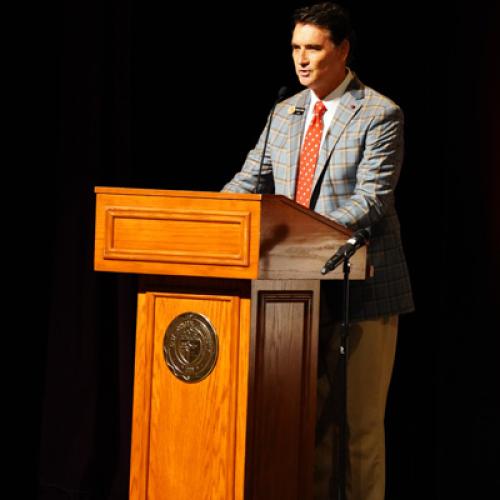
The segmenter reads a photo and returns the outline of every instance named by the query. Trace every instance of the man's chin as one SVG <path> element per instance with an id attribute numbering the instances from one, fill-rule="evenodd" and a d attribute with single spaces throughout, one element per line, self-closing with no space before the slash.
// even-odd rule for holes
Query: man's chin
<path id="1" fill-rule="evenodd" d="M 312 84 L 313 80 L 309 77 L 305 77 L 299 76 L 298 77 L 300 84 L 306 87 L 308 87 Z"/>

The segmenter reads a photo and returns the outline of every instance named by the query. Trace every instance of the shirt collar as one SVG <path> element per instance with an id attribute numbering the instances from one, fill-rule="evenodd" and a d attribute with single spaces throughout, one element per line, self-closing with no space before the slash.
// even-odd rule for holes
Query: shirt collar
<path id="1" fill-rule="evenodd" d="M 340 98 L 344 93 L 347 87 L 353 78 L 353 74 L 349 68 L 347 68 L 347 73 L 343 81 L 329 94 L 322 100 L 327 108 Z M 314 92 L 315 91 L 310 91 L 310 106 L 312 107 L 320 100 Z"/>

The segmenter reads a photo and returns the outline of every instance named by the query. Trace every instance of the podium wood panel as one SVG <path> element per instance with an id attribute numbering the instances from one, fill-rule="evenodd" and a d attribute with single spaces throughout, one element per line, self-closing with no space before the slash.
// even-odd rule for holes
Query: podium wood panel
<path id="1" fill-rule="evenodd" d="M 97 188 L 95 266 L 96 270 L 149 274 L 246 278 L 256 277 L 258 273 L 258 259 L 260 212 L 260 203 L 255 202 L 258 195 L 223 197 L 214 193 L 198 193 L 195 197 L 192 192 L 135 190 Z"/>
<path id="2" fill-rule="evenodd" d="M 212 500 L 303 500 L 311 498 L 314 444 L 319 280 L 227 280 L 149 277 L 143 280 L 138 301 L 138 308 L 130 487 L 130 498 L 136 500 L 161 500 L 166 498 Z M 201 382 L 191 384 L 180 381 L 167 368 L 163 356 L 163 336 L 172 319 L 185 312 L 197 312 L 209 318 L 219 336 L 219 356 L 215 369 Z"/>
<path id="3" fill-rule="evenodd" d="M 202 500 L 308 500 L 312 497 L 320 279 L 341 279 L 340 269 L 322 277 L 320 271 L 325 262 L 353 233 L 347 229 L 282 196 L 97 187 L 96 207 L 95 270 L 142 274 L 138 299 L 131 454 L 130 495 L 131 500 L 197 499 Z M 163 341 L 166 330 L 174 319 L 188 311 L 206 316 L 218 334 L 219 344 L 218 360 L 212 372 L 203 380 L 193 383 L 182 382 L 170 372 L 163 355 Z M 366 248 L 361 248 L 351 259 L 351 279 L 364 279 L 366 275 Z"/>
<path id="4" fill-rule="evenodd" d="M 257 280 L 252 283 L 252 322 L 248 426 L 246 475 L 246 499 L 257 500 L 303 500 L 312 499 L 315 425 L 319 296 L 319 280 Z"/>
<path id="5" fill-rule="evenodd" d="M 139 295 L 138 312 L 141 318 L 138 322 L 136 355 L 130 495 L 133 499 L 161 500 L 166 498 L 212 500 L 243 499 L 244 484 L 245 446 L 248 373 L 249 326 L 250 300 L 244 295 L 219 295 L 213 290 L 211 294 L 195 294 L 159 291 L 144 292 Z M 186 383 L 179 380 L 168 369 L 163 356 L 163 337 L 170 322 L 178 315 L 186 312 L 197 312 L 207 317 L 219 335 L 219 351 L 217 363 L 211 375 L 197 383 Z"/>
<path id="6" fill-rule="evenodd" d="M 265 195 L 262 202 L 261 217 L 259 272 L 259 279 L 309 279 L 334 280 L 343 278 L 342 266 L 324 276 L 319 273 L 326 261 L 345 243 L 352 233 L 346 228 L 282 196 Z M 366 247 L 358 250 L 350 260 L 350 279 L 366 279 Z"/>
<path id="7" fill-rule="evenodd" d="M 341 267 L 324 276 L 319 272 L 326 261 L 353 234 L 350 230 L 282 196 L 267 195 L 111 188 L 97 187 L 96 213 L 95 270 L 160 275 L 200 276 L 251 279 L 342 279 Z M 350 279 L 366 279 L 366 248 L 362 247 L 351 259 Z"/>

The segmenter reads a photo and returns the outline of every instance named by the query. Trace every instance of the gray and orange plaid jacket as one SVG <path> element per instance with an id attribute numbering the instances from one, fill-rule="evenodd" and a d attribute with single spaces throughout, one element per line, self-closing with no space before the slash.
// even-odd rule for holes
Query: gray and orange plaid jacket
<path id="1" fill-rule="evenodd" d="M 395 208 L 394 192 L 399 178 L 403 156 L 403 113 L 394 102 L 365 85 L 354 75 L 340 102 L 321 148 L 312 189 L 320 183 L 314 211 L 354 230 L 364 227 L 371 227 L 371 237 L 368 253 L 369 262 L 374 268 L 374 276 L 364 281 L 352 281 L 350 297 L 352 321 L 412 312 L 414 308 L 410 279 L 401 240 L 399 220 Z M 260 192 L 279 194 L 294 199 L 298 161 L 310 91 L 304 90 L 277 105 L 273 116 L 261 174 Z M 266 129 L 264 129 L 256 146 L 248 154 L 242 169 L 224 186 L 223 191 L 246 193 L 255 192 Z"/>

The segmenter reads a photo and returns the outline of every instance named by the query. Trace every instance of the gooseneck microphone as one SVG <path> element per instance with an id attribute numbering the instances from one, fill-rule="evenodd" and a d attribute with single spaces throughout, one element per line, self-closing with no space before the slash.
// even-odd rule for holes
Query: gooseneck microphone
<path id="1" fill-rule="evenodd" d="M 346 259 L 350 258 L 357 250 L 369 241 L 371 234 L 370 228 L 364 228 L 357 231 L 349 238 L 345 244 L 340 247 L 337 251 L 325 264 L 320 273 L 324 275 L 333 270 L 342 262 Z"/>
<path id="2" fill-rule="evenodd" d="M 272 107 L 270 114 L 269 120 L 267 126 L 266 134 L 264 144 L 260 161 L 258 174 L 256 186 L 254 192 L 258 193 L 260 189 L 261 177 L 262 169 L 269 136 L 271 124 L 273 117 L 275 108 L 278 103 L 284 99 L 288 91 L 287 86 L 282 86 L 279 90 L 277 98 Z"/>

